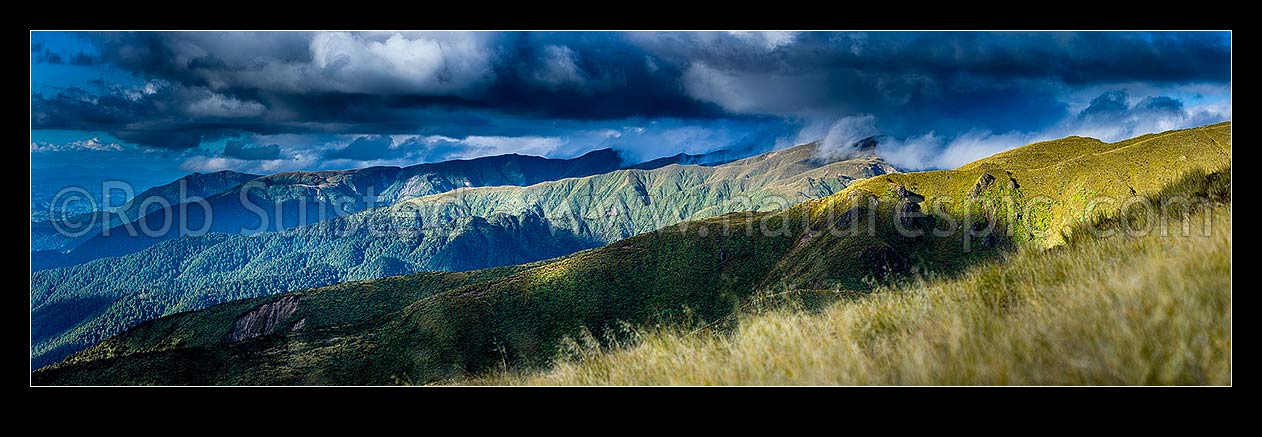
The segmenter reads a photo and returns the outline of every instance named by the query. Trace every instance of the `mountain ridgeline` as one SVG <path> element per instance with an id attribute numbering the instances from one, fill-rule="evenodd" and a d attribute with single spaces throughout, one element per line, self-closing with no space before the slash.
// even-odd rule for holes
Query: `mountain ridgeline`
<path id="1" fill-rule="evenodd" d="M 289 229 L 248 235 L 211 234 L 166 240 L 128 255 L 36 272 L 32 275 L 32 343 L 36 366 L 48 364 L 145 320 L 224 302 L 344 282 L 426 271 L 462 271 L 531 262 L 566 255 L 685 221 L 740 211 L 773 211 L 834 193 L 858 180 L 895 171 L 877 156 L 866 154 L 845 159 L 820 157 L 817 144 L 808 144 L 714 166 L 670 165 L 649 170 L 623 169 L 590 176 L 549 181 L 523 187 L 509 186 L 457 188 L 445 193 L 418 197 L 396 196 L 392 204 Z"/>
<path id="2" fill-rule="evenodd" d="M 100 234 L 103 230 L 133 222 L 142 216 L 170 206 L 177 205 L 192 198 L 202 198 L 223 192 L 261 176 L 230 171 L 220 171 L 211 173 L 194 173 L 169 183 L 147 189 L 128 199 L 120 208 L 76 214 L 69 217 L 55 217 L 51 220 L 35 222 L 31 224 L 31 252 L 51 251 L 34 257 L 53 256 L 54 251 L 71 248 Z"/>
<path id="3" fill-rule="evenodd" d="M 163 241 L 183 236 L 213 233 L 248 234 L 280 230 L 390 204 L 405 199 L 450 191 L 457 188 L 508 185 L 525 186 L 545 181 L 605 173 L 623 167 L 623 162 L 618 153 L 610 149 L 600 149 L 572 159 L 553 159 L 515 154 L 423 164 L 406 167 L 373 167 L 353 170 L 288 172 L 261 177 L 252 177 L 213 192 L 193 193 L 189 195 L 205 198 L 203 202 L 181 202 L 178 198 L 143 215 L 126 215 L 136 219 L 106 222 L 107 231 L 98 224 L 96 231 L 79 240 L 43 243 L 33 249 L 63 249 L 32 253 L 33 270 L 76 265 L 99 258 L 119 256 L 135 252 Z"/>
<path id="4" fill-rule="evenodd" d="M 338 285 L 241 300 L 147 321 L 33 374 L 34 384 L 424 384 L 460 378 L 502 367 L 527 368 L 548 365 L 563 350 L 564 340 L 592 333 L 598 338 L 617 338 L 621 326 L 688 321 L 719 325 L 758 292 L 786 290 L 835 294 L 867 290 L 877 283 L 912 272 L 955 272 L 1018 247 L 1045 248 L 1062 244 L 1079 223 L 1117 210 L 1119 203 L 1092 204 L 1088 199 L 1154 196 L 1189 174 L 1230 171 L 1231 123 L 1221 124 L 1149 135 L 1113 143 L 1078 137 L 1036 143 L 991 156 L 954 170 L 884 174 L 849 182 L 833 194 L 776 211 L 738 212 L 680 223 L 561 258 L 522 265 L 452 273 L 425 273 Z"/>

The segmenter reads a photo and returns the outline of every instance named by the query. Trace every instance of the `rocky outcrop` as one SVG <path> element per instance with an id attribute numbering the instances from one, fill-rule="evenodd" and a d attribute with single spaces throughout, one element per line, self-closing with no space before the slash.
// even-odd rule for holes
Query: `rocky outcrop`
<path id="1" fill-rule="evenodd" d="M 971 190 L 967 193 L 969 198 L 975 199 L 995 181 L 995 177 L 987 173 L 983 173 L 979 178 L 977 182 Z"/>
<path id="2" fill-rule="evenodd" d="M 901 224 L 904 229 L 913 230 L 919 229 L 926 215 L 921 212 L 919 204 L 925 200 L 925 196 L 912 192 L 901 185 L 897 188 L 896 192 L 900 199 L 898 204 L 895 208 L 895 212 L 896 220 Z"/>
<path id="3" fill-rule="evenodd" d="M 906 189 L 905 186 L 900 185 L 896 191 L 898 196 L 903 200 L 913 203 L 919 203 L 925 200 L 924 196 Z"/>
<path id="4" fill-rule="evenodd" d="M 972 221 L 968 229 L 969 237 L 975 240 L 978 245 L 983 248 L 993 247 L 1000 242 L 998 234 L 997 223 L 994 217 L 995 211 L 995 205 L 990 205 L 989 210 L 976 220 Z M 968 194 L 969 199 L 976 199 L 998 179 L 988 173 L 983 173 Z M 1010 171 L 1005 172 L 1007 179 L 1007 186 L 1010 191 L 1018 190 L 1020 186 Z M 1018 211 L 1017 215 L 1018 221 L 1022 213 Z"/>
<path id="5" fill-rule="evenodd" d="M 240 317 L 234 321 L 233 328 L 226 338 L 227 342 L 235 342 L 270 334 L 278 330 L 290 317 L 294 315 L 298 307 L 298 295 L 288 295 L 272 302 L 260 306 Z M 301 329 L 305 323 L 305 319 L 298 321 L 291 330 Z"/>

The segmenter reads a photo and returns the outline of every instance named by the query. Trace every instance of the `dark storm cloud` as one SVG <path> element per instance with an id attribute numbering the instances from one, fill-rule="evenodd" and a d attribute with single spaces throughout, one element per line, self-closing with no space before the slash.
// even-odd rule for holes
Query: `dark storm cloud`
<path id="1" fill-rule="evenodd" d="M 98 62 L 98 58 L 87 53 L 81 51 L 69 56 L 68 63 L 65 56 L 52 50 L 40 42 L 35 42 L 31 44 L 32 63 L 38 63 L 59 65 L 69 63 L 70 65 L 83 66 L 90 66 L 94 65 Z"/>
<path id="2" fill-rule="evenodd" d="M 487 91 L 483 104 L 518 114 L 548 118 L 554 117 L 593 120 L 639 117 L 647 118 L 668 117 L 712 118 L 726 116 L 721 108 L 707 102 L 698 101 L 683 93 L 681 77 L 683 71 L 680 65 L 651 63 L 649 51 L 625 41 L 619 34 L 585 33 L 523 33 L 506 35 L 500 46 L 504 61 L 496 73 L 500 78 Z"/>
<path id="3" fill-rule="evenodd" d="M 1176 98 L 1168 96 L 1155 96 L 1147 97 L 1132 105 L 1130 95 L 1124 90 L 1111 90 L 1103 93 L 1093 99 L 1088 107 L 1079 112 L 1078 118 L 1085 121 L 1102 122 L 1115 122 L 1131 118 L 1139 117 L 1143 118 L 1177 116 L 1184 116 L 1184 105 L 1182 101 Z"/>
<path id="4" fill-rule="evenodd" d="M 406 139 L 398 148 L 415 153 L 419 161 L 424 162 L 438 162 L 454 158 L 460 156 L 462 152 L 466 150 L 468 146 L 458 141 L 452 139 L 442 138 L 437 138 L 428 140 L 417 137 Z"/>
<path id="5" fill-rule="evenodd" d="M 169 129 L 162 125 L 133 128 L 129 127 L 110 131 L 114 136 L 130 143 L 146 146 L 165 149 L 186 149 L 198 146 L 204 140 L 211 140 L 227 134 L 221 129 L 215 129 L 209 126 L 185 126 L 180 129 Z"/>
<path id="6" fill-rule="evenodd" d="M 1114 90 L 1103 93 L 1092 100 L 1087 108 L 1083 109 L 1077 116 L 1082 119 L 1109 119 L 1121 117 L 1129 110 L 1128 99 L 1128 94 L 1122 90 Z"/>
<path id="7" fill-rule="evenodd" d="M 252 145 L 243 140 L 230 140 L 226 142 L 223 156 L 245 160 L 273 160 L 280 158 L 280 146 L 276 144 L 266 145 Z"/>
<path id="8" fill-rule="evenodd" d="M 918 123 L 963 110 L 972 111 L 979 101 L 1000 108 L 1010 104 L 1023 105 L 1022 112 L 1044 123 L 1063 114 L 1063 108 L 1045 102 L 1056 99 L 1067 89 L 1126 81 L 1143 81 L 1151 84 L 1226 83 L 1229 79 L 1230 46 L 1223 34 L 1066 33 L 888 33 L 852 34 L 802 33 L 791 42 L 765 36 L 743 38 L 711 33 L 643 33 L 630 36 L 667 62 L 689 65 L 684 74 L 685 90 L 695 98 L 716 103 L 731 112 L 765 114 L 872 113 L 889 120 L 909 108 L 939 107 L 955 109 L 914 120 Z M 1043 103 L 1035 105 L 1022 102 L 1024 93 Z M 991 118 L 977 118 L 971 122 L 989 123 Z"/>
<path id="9" fill-rule="evenodd" d="M 817 33 L 799 33 L 790 44 L 765 37 L 735 37 L 718 33 L 640 33 L 631 36 L 655 53 L 678 62 L 703 62 L 715 68 L 737 70 L 786 73 L 843 69 L 860 69 L 867 73 L 892 75 L 923 74 L 936 78 L 949 78 L 954 74 L 993 79 L 1046 78 L 1073 84 L 1095 83 L 1122 80 L 1159 81 L 1224 81 L 1229 78 L 1230 48 L 1227 34 L 1217 33 L 1082 32 L 1078 33 L 942 32 Z"/>
<path id="10" fill-rule="evenodd" d="M 380 159 L 392 156 L 391 150 L 394 145 L 393 140 L 389 137 L 378 135 L 369 135 L 357 138 L 343 148 L 332 150 L 324 155 L 327 159 L 345 159 L 363 161 L 368 161 Z"/>
<path id="11" fill-rule="evenodd" d="M 71 65 L 84 66 L 91 66 L 95 65 L 99 62 L 98 58 L 87 54 L 82 52 L 79 52 L 71 58 L 70 63 Z"/>
<path id="12" fill-rule="evenodd" d="M 1060 130 L 1062 135 L 1078 135 L 1091 136 L 1109 141 L 1115 141 L 1144 134 L 1179 128 L 1205 125 L 1230 119 L 1230 108 L 1218 108 L 1186 105 L 1180 98 L 1169 96 L 1149 96 L 1135 101 L 1126 90 L 1112 90 L 1104 92 L 1092 99 L 1090 104 L 1067 122 Z"/>
<path id="13" fill-rule="evenodd" d="M 1033 131 L 1071 116 L 1063 95 L 1087 87 L 1137 81 L 1155 85 L 1226 84 L 1230 79 L 1230 36 L 1220 33 L 627 33 L 348 33 L 145 32 L 88 34 L 95 55 L 77 54 L 70 63 L 126 71 L 145 84 L 131 87 L 102 84 L 96 90 L 61 89 L 32 96 L 33 128 L 104 130 L 123 140 L 154 147 L 185 148 L 236 133 L 422 134 L 461 137 L 472 135 L 521 135 L 582 121 L 615 123 L 627 119 L 823 120 L 858 113 L 874 114 L 891 133 L 923 131 L 956 132 L 969 128 Z M 348 160 L 396 151 L 377 142 L 331 152 Z M 1102 117 L 1117 111 L 1115 95 L 1085 109 L 1079 117 Z M 1181 102 L 1156 98 L 1134 105 L 1143 110 L 1181 110 Z M 48 62 L 57 54 L 33 43 L 32 56 Z"/>
<path id="14" fill-rule="evenodd" d="M 1168 96 L 1156 96 L 1146 98 L 1137 104 L 1136 108 L 1140 110 L 1169 113 L 1178 113 L 1183 111 L 1184 107 L 1182 101 Z"/>
<path id="15" fill-rule="evenodd" d="M 170 149 L 183 149 L 195 147 L 205 140 L 218 138 L 237 130 L 249 130 L 250 125 L 262 121 L 255 118 L 262 111 L 258 103 L 249 103 L 219 95 L 150 83 L 137 87 L 124 87 L 97 82 L 98 89 L 91 91 L 76 87 L 62 89 L 51 95 L 32 94 L 32 128 L 88 130 L 106 131 L 120 139 L 143 146 Z"/>
<path id="16" fill-rule="evenodd" d="M 64 62 L 63 58 L 58 54 L 43 46 L 43 44 L 37 42 L 31 45 L 32 62 L 36 63 L 59 64 L 63 64 Z"/>

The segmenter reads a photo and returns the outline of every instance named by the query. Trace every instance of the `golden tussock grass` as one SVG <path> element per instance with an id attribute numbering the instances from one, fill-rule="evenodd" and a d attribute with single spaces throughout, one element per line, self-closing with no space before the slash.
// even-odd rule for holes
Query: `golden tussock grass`
<path id="1" fill-rule="evenodd" d="M 1021 385 L 1231 385 L 1230 207 L 1225 205 L 1191 217 L 1191 236 L 1154 233 L 1141 237 L 1116 237 L 1081 241 L 1053 250 L 1026 249 L 1001 261 L 975 267 L 956 278 L 926 278 L 883 287 L 859 299 L 839 301 L 814 312 L 784 307 L 743 315 L 733 332 L 693 334 L 683 330 L 641 332 L 635 345 L 586 353 L 540 372 L 501 372 L 461 383 L 504 385 Z"/>

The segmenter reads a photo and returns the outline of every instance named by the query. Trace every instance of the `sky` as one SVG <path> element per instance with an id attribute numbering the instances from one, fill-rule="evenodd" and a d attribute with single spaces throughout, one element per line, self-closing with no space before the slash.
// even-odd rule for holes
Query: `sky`
<path id="1" fill-rule="evenodd" d="M 229 170 L 261 174 L 295 170 L 349 169 L 376 165 L 404 165 L 510 153 L 567 158 L 610 147 L 630 161 L 731 148 L 765 151 L 822 139 L 822 153 L 842 153 L 856 140 L 873 135 L 887 135 L 877 152 L 901 170 L 950 168 L 1035 141 L 1078 135 L 1115 141 L 1147 133 L 1214 123 L 1231 119 L 1231 33 L 1224 32 L 260 32 L 32 32 L 31 37 L 31 158 L 33 187 L 121 180 L 144 186 L 164 183 L 189 173 Z"/>

